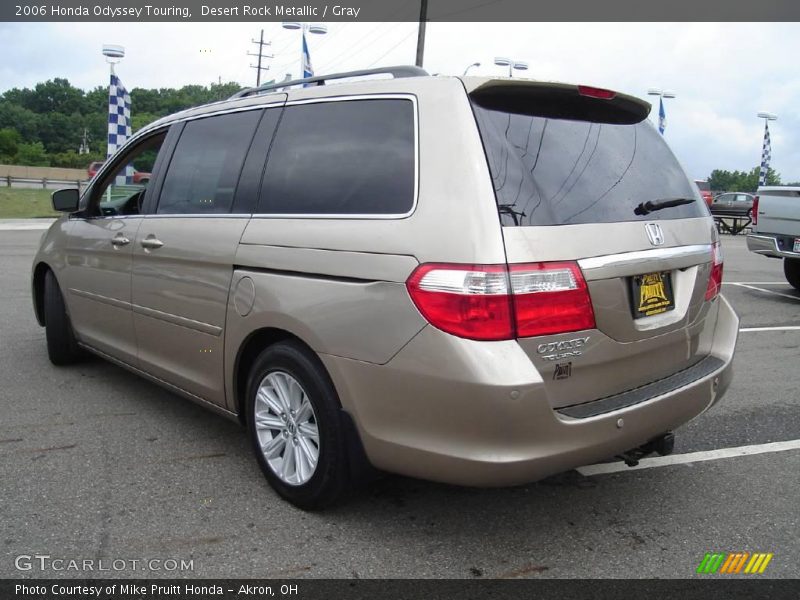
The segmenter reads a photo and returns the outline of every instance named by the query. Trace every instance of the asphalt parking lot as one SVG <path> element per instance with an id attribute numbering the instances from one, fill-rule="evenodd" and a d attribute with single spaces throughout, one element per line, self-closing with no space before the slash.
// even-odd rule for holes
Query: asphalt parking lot
<path id="1" fill-rule="evenodd" d="M 280 500 L 265 483 L 240 427 L 98 358 L 70 368 L 55 368 L 47 359 L 43 329 L 37 326 L 31 308 L 28 270 L 42 231 L 0 231 L 0 577 L 92 576 L 92 572 L 17 571 L 15 556 L 41 554 L 67 559 L 192 559 L 194 570 L 183 572 L 126 569 L 94 575 L 130 577 L 464 577 L 692 577 L 705 552 L 774 552 L 764 577 L 798 577 L 800 558 L 798 498 L 800 494 L 800 449 L 788 449 L 675 464 L 589 476 L 574 471 L 519 488 L 482 490 L 460 488 L 388 476 L 341 507 L 322 513 L 305 513 Z M 798 400 L 800 337 L 799 325 L 800 295 L 784 281 L 780 262 L 748 253 L 743 236 L 724 236 L 726 296 L 742 318 L 733 385 L 721 404 L 677 432 L 676 455 L 800 439 L 800 407 Z"/>

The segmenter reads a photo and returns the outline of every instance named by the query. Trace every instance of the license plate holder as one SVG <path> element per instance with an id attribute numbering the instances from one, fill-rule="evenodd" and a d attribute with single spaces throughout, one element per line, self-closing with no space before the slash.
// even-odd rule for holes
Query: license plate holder
<path id="1" fill-rule="evenodd" d="M 794 238 L 793 247 L 793 252 L 798 253 L 800 253 L 800 238 Z"/>
<path id="2" fill-rule="evenodd" d="M 653 272 L 634 276 L 630 278 L 631 294 L 631 308 L 635 319 L 661 314 L 675 309 L 674 297 L 670 272 Z"/>

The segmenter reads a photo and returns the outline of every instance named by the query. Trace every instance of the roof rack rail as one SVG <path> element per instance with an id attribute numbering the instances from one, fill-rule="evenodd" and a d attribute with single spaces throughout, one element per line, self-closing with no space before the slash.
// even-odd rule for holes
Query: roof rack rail
<path id="1" fill-rule="evenodd" d="M 361 77 L 379 74 L 389 74 L 396 78 L 424 76 L 430 75 L 425 70 L 420 67 L 412 66 L 395 66 L 393 67 L 387 67 L 352 71 L 279 82 L 261 85 L 261 86 L 243 89 L 231 96 L 230 99 L 242 98 L 264 92 L 302 84 L 306 84 L 325 85 L 325 81 L 356 77 Z"/>

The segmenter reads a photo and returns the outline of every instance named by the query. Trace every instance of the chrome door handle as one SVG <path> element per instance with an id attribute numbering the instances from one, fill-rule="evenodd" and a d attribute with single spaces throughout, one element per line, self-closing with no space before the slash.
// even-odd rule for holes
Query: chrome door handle
<path id="1" fill-rule="evenodd" d="M 130 239 L 126 237 L 122 234 L 118 233 L 115 237 L 111 239 L 111 244 L 115 246 L 122 246 L 126 245 L 130 243 Z"/>
<path id="2" fill-rule="evenodd" d="M 164 244 L 152 234 L 150 234 L 145 238 L 141 240 L 141 246 L 147 250 L 157 249 L 162 247 Z"/>

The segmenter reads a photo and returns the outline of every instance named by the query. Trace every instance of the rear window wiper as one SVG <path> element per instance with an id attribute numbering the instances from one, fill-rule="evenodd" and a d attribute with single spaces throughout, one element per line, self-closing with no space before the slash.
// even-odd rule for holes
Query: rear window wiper
<path id="1" fill-rule="evenodd" d="M 640 203 L 634 210 L 635 215 L 646 215 L 657 210 L 690 204 L 696 201 L 694 198 L 665 198 L 662 199 Z"/>
<path id="2" fill-rule="evenodd" d="M 520 226 L 520 217 L 524 218 L 527 216 L 524 211 L 520 211 L 514 210 L 514 204 L 498 204 L 498 209 L 501 214 L 506 214 L 511 215 L 514 222 L 515 226 Z"/>

